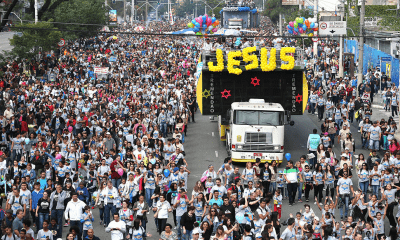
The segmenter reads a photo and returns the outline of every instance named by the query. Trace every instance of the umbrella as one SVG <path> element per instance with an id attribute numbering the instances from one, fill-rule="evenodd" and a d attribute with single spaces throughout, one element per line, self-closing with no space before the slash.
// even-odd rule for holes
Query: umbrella
<path id="1" fill-rule="evenodd" d="M 138 26 L 134 28 L 134 31 L 139 32 L 139 31 L 143 31 L 145 29 L 141 26 Z"/>
<path id="2" fill-rule="evenodd" d="M 109 39 L 115 40 L 119 38 L 116 36 L 111 36 L 107 38 L 107 40 L 111 40 Z"/>

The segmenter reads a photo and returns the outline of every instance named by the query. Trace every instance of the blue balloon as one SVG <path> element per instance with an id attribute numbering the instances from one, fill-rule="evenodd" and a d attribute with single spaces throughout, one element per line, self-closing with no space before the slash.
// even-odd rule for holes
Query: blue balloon
<path id="1" fill-rule="evenodd" d="M 298 22 L 298 27 L 301 28 L 302 28 L 303 24 L 299 23 Z"/>
<path id="2" fill-rule="evenodd" d="M 306 21 L 305 17 L 300 17 L 303 19 L 303 23 L 305 23 L 305 19 Z"/>
<path id="3" fill-rule="evenodd" d="M 208 25 L 204 24 L 203 23 L 202 28 L 206 29 L 204 28 L 207 28 L 207 26 Z"/>
<path id="4" fill-rule="evenodd" d="M 202 16 L 203 23 L 206 23 L 207 17 L 206 16 Z"/>
<path id="5" fill-rule="evenodd" d="M 167 169 L 165 169 L 164 172 L 165 177 L 168 177 L 170 175 L 170 171 Z"/>
<path id="6" fill-rule="evenodd" d="M 305 32 L 307 28 L 307 27 L 308 26 L 304 25 L 302 27 Z"/>
<path id="7" fill-rule="evenodd" d="M 214 23 L 216 20 L 216 18 L 214 17 L 211 18 L 211 23 Z"/>
<path id="8" fill-rule="evenodd" d="M 310 24 L 310 28 L 314 28 L 315 27 L 315 23 L 313 22 L 311 23 Z"/>
<path id="9" fill-rule="evenodd" d="M 285 157 L 287 160 L 288 161 L 290 161 L 291 157 L 291 154 L 289 153 L 287 153 L 286 152 Z"/>
<path id="10" fill-rule="evenodd" d="M 199 32 L 200 30 L 200 28 L 196 27 L 194 28 L 193 29 L 194 32 Z"/>
<path id="11" fill-rule="evenodd" d="M 195 26 L 196 28 L 200 28 L 200 24 L 197 22 L 196 21 Z"/>
<path id="12" fill-rule="evenodd" d="M 287 25 L 288 29 L 292 30 L 294 28 L 292 26 L 288 25 L 288 27 Z"/>
<path id="13" fill-rule="evenodd" d="M 236 220 L 239 222 L 237 223 L 242 223 L 242 222 L 244 219 L 244 214 L 239 212 L 240 213 L 236 214 Z"/>
<path id="14" fill-rule="evenodd" d="M 298 28 L 294 28 L 294 31 L 297 32 L 299 31 Z"/>
<path id="15" fill-rule="evenodd" d="M 289 30 L 287 31 L 291 34 L 293 34 L 293 30 Z"/>
<path id="16" fill-rule="evenodd" d="M 25 144 L 29 144 L 30 140 L 29 138 L 25 138 Z"/>
<path id="17" fill-rule="evenodd" d="M 191 22 L 194 24 L 198 23 L 197 22 L 194 18 Z"/>

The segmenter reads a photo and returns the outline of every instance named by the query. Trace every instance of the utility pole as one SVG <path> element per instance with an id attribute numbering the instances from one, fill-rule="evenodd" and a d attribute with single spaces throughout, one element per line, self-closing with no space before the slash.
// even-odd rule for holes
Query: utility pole
<path id="1" fill-rule="evenodd" d="M 198 17 L 197 16 L 197 2 L 196 0 L 195 9 L 195 14 L 194 18 Z"/>
<path id="2" fill-rule="evenodd" d="M 279 33 L 281 37 L 282 35 L 282 15 L 283 14 L 279 13 Z"/>
<path id="3" fill-rule="evenodd" d="M 131 9 L 131 26 L 133 26 L 133 22 L 135 18 L 135 0 L 132 0 Z"/>
<path id="4" fill-rule="evenodd" d="M 38 4 L 37 0 L 35 0 L 34 3 L 35 17 L 35 24 L 37 24 L 38 20 Z"/>
<path id="5" fill-rule="evenodd" d="M 364 31 L 365 5 L 365 0 L 361 0 L 362 2 L 361 6 L 360 19 L 360 40 L 359 45 L 360 43 L 359 49 L 358 70 L 357 81 L 357 85 L 361 84 L 363 81 L 363 61 L 364 43 Z"/>
<path id="6" fill-rule="evenodd" d="M 344 48 L 343 43 L 344 45 L 343 37 L 344 36 L 340 35 L 340 44 L 339 42 L 340 46 L 339 59 L 339 77 L 343 77 L 344 73 L 343 58 L 343 50 L 344 52 L 343 46 Z M 342 10 L 341 13 L 341 21 L 343 21 L 344 9 L 344 4 L 343 2 L 343 6 L 341 10 Z M 346 20 L 347 22 L 347 19 Z"/>
<path id="7" fill-rule="evenodd" d="M 123 0 L 124 8 L 124 23 L 126 23 L 127 22 L 126 17 L 126 0 Z"/>
<path id="8" fill-rule="evenodd" d="M 148 3 L 149 5 L 148 0 L 146 0 L 146 6 L 145 11 L 146 9 L 145 17 L 147 23 L 148 15 Z"/>
<path id="9" fill-rule="evenodd" d="M 314 0 L 314 18 L 315 18 L 317 22 L 319 22 L 318 15 L 318 0 Z M 313 45 L 313 50 L 314 56 L 317 56 L 318 52 L 317 46 L 318 48 L 318 42 L 314 42 Z"/>

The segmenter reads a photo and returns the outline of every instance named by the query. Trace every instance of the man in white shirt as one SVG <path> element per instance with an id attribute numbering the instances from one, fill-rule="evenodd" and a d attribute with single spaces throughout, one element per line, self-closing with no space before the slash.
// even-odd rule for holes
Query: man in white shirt
<path id="1" fill-rule="evenodd" d="M 65 219 L 69 221 L 71 227 L 74 226 L 78 226 L 80 230 L 80 234 L 84 233 L 83 232 L 83 226 L 80 220 L 83 213 L 83 210 L 86 205 L 84 202 L 78 199 L 78 195 L 76 192 L 72 194 L 72 199 L 67 205 L 65 211 Z"/>
<path id="2" fill-rule="evenodd" d="M 211 51 L 212 51 L 213 46 L 211 42 L 210 44 L 210 38 L 207 38 L 205 43 L 203 43 L 202 50 L 208 53 Z"/>
<path id="3" fill-rule="evenodd" d="M 117 212 L 113 214 L 114 220 L 110 222 L 108 226 L 105 230 L 107 232 L 111 232 L 111 240 L 121 240 L 124 238 L 124 234 L 126 231 L 126 224 L 125 222 L 120 220 L 119 213 Z"/>

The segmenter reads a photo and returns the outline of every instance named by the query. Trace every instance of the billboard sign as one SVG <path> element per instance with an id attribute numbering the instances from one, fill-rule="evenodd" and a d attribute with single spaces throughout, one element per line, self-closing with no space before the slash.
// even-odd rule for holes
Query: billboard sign
<path id="1" fill-rule="evenodd" d="M 110 10 L 109 13 L 109 23 L 112 24 L 116 24 L 117 22 L 117 10 Z"/>

